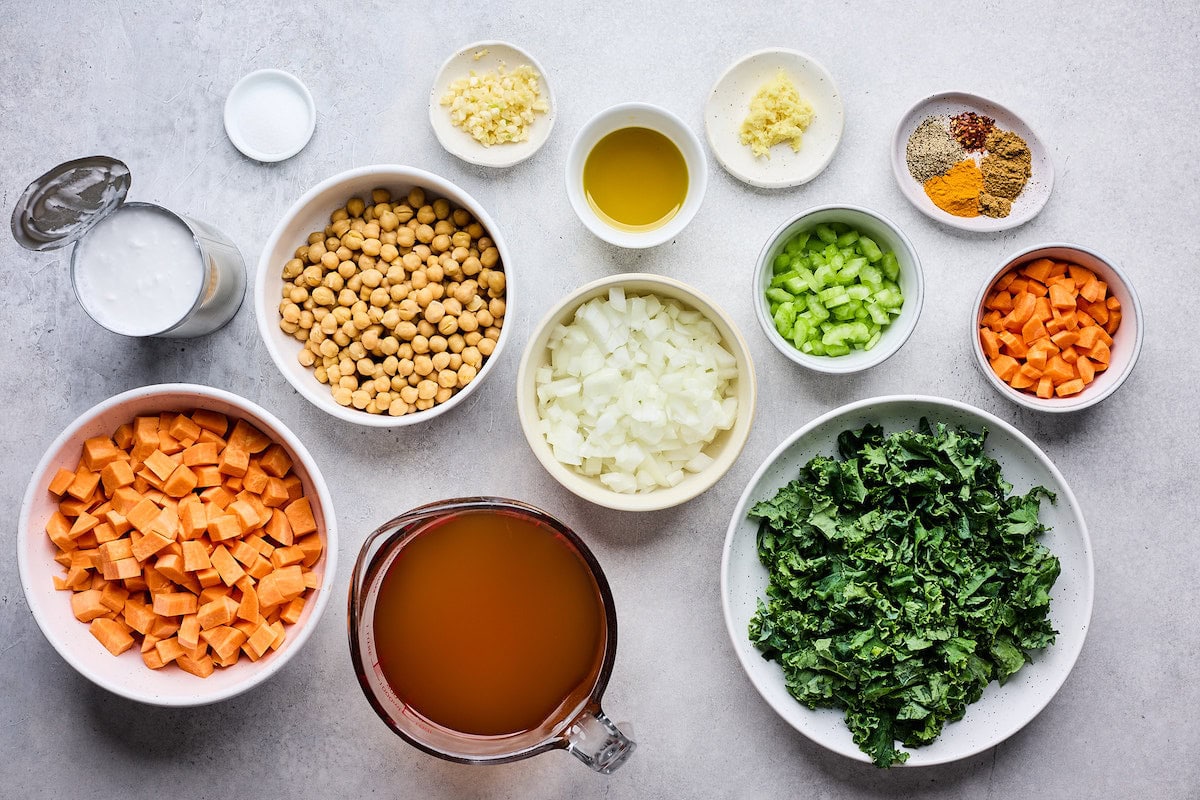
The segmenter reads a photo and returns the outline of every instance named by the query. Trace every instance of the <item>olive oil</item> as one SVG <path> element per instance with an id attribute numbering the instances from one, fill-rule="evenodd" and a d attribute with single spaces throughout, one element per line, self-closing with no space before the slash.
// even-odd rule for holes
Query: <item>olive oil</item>
<path id="1" fill-rule="evenodd" d="M 500 511 L 472 511 L 435 521 L 407 542 L 388 568 L 379 588 L 374 627 L 379 670 L 398 698 L 428 721 L 459 733 L 499 737 L 538 728 L 564 706 L 583 701 L 594 686 L 602 664 L 607 632 L 603 599 L 590 570 L 576 550 L 557 531 L 532 519 Z"/>
<path id="2" fill-rule="evenodd" d="M 614 228 L 630 231 L 652 230 L 665 224 L 678 213 L 686 198 L 689 185 L 689 174 L 683 154 L 670 138 L 657 131 L 642 127 L 629 127 L 612 132 L 601 139 L 591 150 L 584 165 L 583 176 L 584 192 L 593 211 Z"/>

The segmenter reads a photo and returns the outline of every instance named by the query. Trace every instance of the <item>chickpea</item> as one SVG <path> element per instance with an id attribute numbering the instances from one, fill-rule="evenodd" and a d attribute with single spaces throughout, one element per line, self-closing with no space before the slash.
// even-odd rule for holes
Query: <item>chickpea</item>
<path id="1" fill-rule="evenodd" d="M 393 355 L 389 355 L 383 360 L 382 368 L 385 375 L 392 376 L 396 374 L 400 361 Z"/>
<path id="2" fill-rule="evenodd" d="M 442 301 L 442 303 L 444 310 L 447 315 L 456 316 L 463 311 L 462 305 L 456 297 L 452 295 Z"/>
<path id="3" fill-rule="evenodd" d="M 427 272 L 423 269 L 419 268 L 412 272 L 410 280 L 413 289 L 419 291 L 424 289 L 428 286 L 429 278 Z"/>
<path id="4" fill-rule="evenodd" d="M 419 354 L 429 353 L 429 347 L 428 338 L 418 333 L 411 341 L 411 345 L 414 353 Z"/>
<path id="5" fill-rule="evenodd" d="M 370 221 L 363 226 L 362 232 L 366 240 L 375 239 L 377 240 L 380 234 L 380 227 L 376 221 Z"/>
<path id="6" fill-rule="evenodd" d="M 432 399 L 419 399 L 415 405 L 415 410 L 420 411 L 431 409 L 435 404 L 435 400 L 431 398 Z"/>
<path id="7" fill-rule="evenodd" d="M 326 252 L 323 237 L 318 239 L 315 243 L 311 242 L 307 254 L 307 259 L 311 265 L 319 265 L 323 256 Z"/>
<path id="8" fill-rule="evenodd" d="M 284 321 L 291 323 L 298 323 L 301 311 L 298 305 L 292 302 L 282 304 L 281 313 Z"/>
<path id="9" fill-rule="evenodd" d="M 469 311 L 465 311 L 458 316 L 458 325 L 460 329 L 466 333 L 469 333 L 478 330 L 479 324 L 475 315 Z"/>
<path id="10" fill-rule="evenodd" d="M 368 296 L 371 306 L 379 309 L 383 309 L 387 307 L 391 301 L 391 297 L 390 290 L 380 287 L 369 292 Z"/>
<path id="11" fill-rule="evenodd" d="M 374 402 L 380 413 L 388 411 L 392 402 L 392 398 L 389 393 L 383 392 L 376 395 L 374 399 Z"/>
<path id="12" fill-rule="evenodd" d="M 457 371 L 456 375 L 457 381 L 457 387 L 461 388 L 464 387 L 476 377 L 477 373 L 476 367 L 464 363 Z"/>
<path id="13" fill-rule="evenodd" d="M 358 301 L 358 297 L 354 290 L 349 285 L 338 293 L 337 301 L 339 305 L 348 308 Z"/>
<path id="14" fill-rule="evenodd" d="M 417 388 L 414 386 L 406 386 L 399 390 L 399 396 L 402 401 L 410 405 L 414 404 L 417 400 L 419 395 Z"/>
<path id="15" fill-rule="evenodd" d="M 341 326 L 352 318 L 352 313 L 350 309 L 339 305 L 332 310 L 332 315 L 337 326 Z"/>
<path id="16" fill-rule="evenodd" d="M 289 335 L 295 334 L 299 329 L 298 324 L 289 322 L 282 319 L 279 322 L 279 328 Z"/>
<path id="17" fill-rule="evenodd" d="M 459 230 L 453 233 L 450 238 L 454 249 L 454 258 L 459 259 L 461 254 L 461 259 L 467 256 L 467 249 L 471 242 L 471 237 L 465 231 Z"/>
<path id="18" fill-rule="evenodd" d="M 424 225 L 431 225 L 437 220 L 437 216 L 432 206 L 425 205 L 417 209 L 416 218 L 419 224 Z"/>
<path id="19" fill-rule="evenodd" d="M 494 325 L 487 328 L 484 332 L 485 340 L 489 339 L 493 341 L 498 341 L 500 334 L 500 329 L 498 325 Z"/>
<path id="20" fill-rule="evenodd" d="M 293 254 L 294 258 L 298 259 L 302 262 L 307 262 L 308 246 L 309 245 L 305 244 L 295 250 Z"/>
<path id="21" fill-rule="evenodd" d="M 444 279 L 444 271 L 441 265 L 436 263 L 433 263 L 426 267 L 425 272 L 427 280 L 434 283 L 442 283 Z"/>
<path id="22" fill-rule="evenodd" d="M 461 228 L 464 228 L 472 222 L 472 218 L 469 212 L 464 209 L 460 208 L 454 210 L 451 215 L 451 218 L 455 225 Z"/>
<path id="23" fill-rule="evenodd" d="M 328 378 L 326 372 L 326 368 L 321 365 L 317 365 L 314 371 L 314 374 L 318 381 L 323 384 L 328 382 Z"/>
<path id="24" fill-rule="evenodd" d="M 354 311 L 352 319 L 352 323 L 355 329 L 360 333 L 370 327 L 372 322 L 368 314 L 362 311 Z M 355 335 L 352 331 L 346 331 L 350 335 Z"/>
<path id="25" fill-rule="evenodd" d="M 436 393 L 439 385 L 433 380 L 427 379 L 419 382 L 417 386 L 419 400 L 432 400 Z"/>
<path id="26" fill-rule="evenodd" d="M 476 346 L 483 337 L 482 332 L 474 331 L 464 335 L 464 340 L 467 346 Z"/>
<path id="27" fill-rule="evenodd" d="M 398 400 L 394 400 L 388 409 L 388 414 L 392 416 L 402 416 L 410 412 L 413 409 L 407 404 Z"/>
<path id="28" fill-rule="evenodd" d="M 410 286 L 406 283 L 402 283 L 400 284 L 391 286 L 388 290 L 390 299 L 394 303 L 398 303 L 404 300 L 408 295 L 410 291 Z"/>
<path id="29" fill-rule="evenodd" d="M 422 263 L 426 262 L 432 252 L 427 245 L 427 243 L 421 243 L 423 244 L 418 244 L 413 247 L 413 253 L 417 255 L 421 259 Z"/>
<path id="30" fill-rule="evenodd" d="M 400 321 L 400 312 L 395 308 L 389 308 L 384 314 L 381 320 L 381 323 L 385 329 L 394 329 Z"/>
<path id="31" fill-rule="evenodd" d="M 415 362 L 408 358 L 398 361 L 396 375 L 402 378 L 406 378 L 414 372 L 415 368 Z"/>
<path id="32" fill-rule="evenodd" d="M 468 276 L 473 276 L 478 274 L 482 268 L 479 258 L 473 255 L 469 255 L 462 263 L 462 272 Z"/>
<path id="33" fill-rule="evenodd" d="M 342 356 L 338 363 L 339 372 L 344 377 L 349 376 L 353 376 L 355 372 L 355 363 L 350 359 Z M 356 382 L 354 386 L 358 386 Z"/>
<path id="34" fill-rule="evenodd" d="M 343 219 L 336 221 L 331 225 L 330 230 L 332 234 L 340 239 L 340 238 L 350 231 L 350 222 L 344 218 Z M 335 252 L 338 248 L 334 248 Z"/>
<path id="35" fill-rule="evenodd" d="M 315 320 L 314 313 L 309 310 L 301 310 L 298 322 L 301 328 L 306 330 L 311 329 Z"/>
<path id="36" fill-rule="evenodd" d="M 453 353 L 457 354 L 461 353 L 465 346 L 466 346 L 462 335 L 456 333 L 447 337 L 447 341 L 448 345 L 448 349 Z"/>
<path id="37" fill-rule="evenodd" d="M 457 353 L 452 353 L 449 360 L 448 367 L 449 368 L 457 371 L 463 364 L 463 360 L 461 355 Z"/>
<path id="38" fill-rule="evenodd" d="M 378 372 L 381 372 L 381 367 L 371 359 L 366 357 L 362 357 L 357 361 L 356 366 L 357 371 L 361 376 L 374 378 Z"/>
<path id="39" fill-rule="evenodd" d="M 333 399 L 340 405 L 347 406 L 351 405 L 353 394 L 352 390 L 339 386 L 333 390 Z"/>
<path id="40" fill-rule="evenodd" d="M 436 324 L 446 315 L 445 307 L 440 301 L 434 300 L 424 309 L 424 319 L 432 324 Z M 299 310 L 297 308 L 296 315 L 298 319 Z"/>
<path id="41" fill-rule="evenodd" d="M 414 373 L 422 377 L 430 375 L 433 371 L 432 359 L 426 355 L 418 355 L 414 360 Z"/>
<path id="42" fill-rule="evenodd" d="M 310 288 L 321 285 L 323 274 L 321 267 L 313 265 L 306 268 L 301 277 L 296 279 L 296 286 L 306 286 Z"/>
<path id="43" fill-rule="evenodd" d="M 397 235 L 397 239 L 396 243 L 398 247 L 404 249 L 413 247 L 416 241 L 415 231 L 407 227 L 398 228 Z"/>
<path id="44" fill-rule="evenodd" d="M 392 335 L 384 338 L 380 344 L 380 351 L 386 356 L 390 356 L 397 355 L 401 349 L 401 345 L 398 339 Z"/>
<path id="45" fill-rule="evenodd" d="M 503 299 L 493 298 L 488 301 L 488 309 L 493 318 L 499 319 L 504 317 L 506 309 L 506 304 Z"/>
<path id="46" fill-rule="evenodd" d="M 434 291 L 430 285 L 426 285 L 415 292 L 416 301 L 419 307 L 424 308 L 428 306 L 434 299 Z"/>
<path id="47" fill-rule="evenodd" d="M 417 329 L 416 324 L 410 321 L 403 321 L 396 326 L 395 330 L 396 336 L 405 341 L 411 341 L 417 334 Z"/>
<path id="48" fill-rule="evenodd" d="M 338 382 L 339 387 L 350 389 L 352 391 L 359 389 L 359 383 L 357 377 L 353 375 L 348 375 L 343 373 Z"/>
<path id="49" fill-rule="evenodd" d="M 407 202 L 410 207 L 420 207 L 425 205 L 425 193 L 423 189 L 419 187 L 415 187 L 409 191 L 407 198 Z"/>
<path id="50" fill-rule="evenodd" d="M 346 347 L 351 340 L 350 336 L 343 330 L 339 329 L 330 339 L 339 347 Z"/>
<path id="51" fill-rule="evenodd" d="M 399 220 L 396 214 L 389 208 L 377 215 L 380 227 L 382 231 L 395 231 L 399 225 Z"/>
<path id="52" fill-rule="evenodd" d="M 370 396 L 366 391 L 360 390 L 352 392 L 352 403 L 354 407 L 361 410 L 366 408 L 370 401 Z"/>
<path id="53" fill-rule="evenodd" d="M 364 331 L 361 340 L 361 344 L 366 350 L 374 352 L 378 349 L 381 341 L 379 333 L 371 327 L 368 330 Z"/>
<path id="54" fill-rule="evenodd" d="M 480 223 L 476 221 L 472 221 L 464 227 L 464 228 L 473 240 L 480 240 L 485 234 L 484 229 Z"/>
<path id="55" fill-rule="evenodd" d="M 334 341 L 330 339 L 325 339 L 320 346 L 320 351 L 322 356 L 333 357 L 337 355 L 340 350 Z"/>
<path id="56" fill-rule="evenodd" d="M 323 285 L 334 292 L 340 292 L 345 285 L 345 281 L 337 271 L 332 271 L 326 275 L 323 281 Z"/>
<path id="57" fill-rule="evenodd" d="M 282 272 L 282 278 L 286 281 L 294 279 L 302 273 L 304 269 L 304 263 L 298 258 L 292 258 L 285 265 Z"/>
<path id="58" fill-rule="evenodd" d="M 346 280 L 345 289 L 357 295 L 362 288 L 361 275 L 355 274 Z"/>
<path id="59" fill-rule="evenodd" d="M 406 321 L 414 319 L 420 312 L 422 306 L 415 298 L 407 298 L 400 303 L 398 308 L 398 312 L 401 319 Z"/>
<path id="60" fill-rule="evenodd" d="M 399 252 L 395 244 L 396 243 L 385 243 L 381 245 L 379 256 L 382 261 L 389 264 L 399 257 Z"/>
<path id="61" fill-rule="evenodd" d="M 340 277 L 344 280 L 348 280 L 356 275 L 358 268 L 354 262 L 349 260 L 343 260 L 339 265 L 337 272 Z"/>
<path id="62" fill-rule="evenodd" d="M 434 370 L 439 372 L 444 370 L 448 367 L 450 359 L 450 354 L 444 351 L 440 352 L 436 352 L 432 357 L 431 362 Z"/>
<path id="63" fill-rule="evenodd" d="M 360 270 L 374 269 L 378 262 L 376 258 L 362 253 L 355 261 Z"/>
<path id="64" fill-rule="evenodd" d="M 417 327 L 418 335 L 428 339 L 436 334 L 436 328 L 426 320 L 422 319 L 417 321 Z"/>
<path id="65" fill-rule="evenodd" d="M 462 278 L 462 270 L 459 262 L 456 259 L 443 257 L 441 263 L 445 274 L 455 280 Z"/>
<path id="66" fill-rule="evenodd" d="M 457 386 L 458 382 L 457 374 L 453 371 L 448 369 L 443 369 L 437 373 L 437 382 L 440 388 L 452 389 Z"/>
<path id="67" fill-rule="evenodd" d="M 448 342 L 442 335 L 434 335 L 429 338 L 430 350 L 434 353 L 440 353 L 445 352 L 448 348 Z"/>
<path id="68" fill-rule="evenodd" d="M 365 238 L 360 231 L 352 230 L 342 237 L 342 244 L 353 252 L 361 250 Z"/>
<path id="69" fill-rule="evenodd" d="M 490 327 L 495 320 L 487 309 L 482 307 L 474 313 L 479 325 L 485 327 Z"/>
<path id="70" fill-rule="evenodd" d="M 439 283 L 431 283 L 426 288 L 431 291 L 432 300 L 439 300 L 445 296 L 445 290 L 443 284 Z"/>
<path id="71" fill-rule="evenodd" d="M 476 346 L 472 345 L 464 348 L 461 354 L 464 364 L 473 366 L 477 368 L 482 364 L 483 358 L 481 350 Z"/>
<path id="72" fill-rule="evenodd" d="M 429 244 L 435 236 L 433 228 L 427 224 L 421 224 L 416 231 L 416 240 L 424 244 Z"/>
<path id="73" fill-rule="evenodd" d="M 456 316 L 446 315 L 439 321 L 437 329 L 439 334 L 446 336 L 457 335 L 458 325 L 458 320 Z"/>
<path id="74" fill-rule="evenodd" d="M 476 344 L 477 348 L 482 355 L 486 357 L 491 355 L 494 351 L 495 345 L 495 340 L 490 338 L 483 338 Z"/>

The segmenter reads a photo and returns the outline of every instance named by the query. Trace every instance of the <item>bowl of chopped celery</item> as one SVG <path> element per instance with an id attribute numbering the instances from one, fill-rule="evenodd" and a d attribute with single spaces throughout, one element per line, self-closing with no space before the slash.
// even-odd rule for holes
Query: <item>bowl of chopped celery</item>
<path id="1" fill-rule="evenodd" d="M 714 302 L 682 282 L 653 274 L 612 275 L 577 288 L 548 312 L 531 335 L 517 374 L 517 407 L 522 429 L 533 454 L 556 481 L 579 497 L 602 506 L 625 511 L 659 510 L 685 503 L 711 487 L 729 470 L 746 443 L 754 415 L 756 396 L 755 372 L 749 350 L 732 319 Z"/>
<path id="2" fill-rule="evenodd" d="M 924 282 L 920 261 L 912 243 L 896 225 L 879 213 L 858 205 L 823 205 L 799 213 L 777 228 L 762 249 L 754 276 L 755 310 L 763 331 L 778 351 L 799 365 L 820 372 L 838 374 L 858 372 L 880 364 L 900 349 L 914 330 L 923 304 Z"/>

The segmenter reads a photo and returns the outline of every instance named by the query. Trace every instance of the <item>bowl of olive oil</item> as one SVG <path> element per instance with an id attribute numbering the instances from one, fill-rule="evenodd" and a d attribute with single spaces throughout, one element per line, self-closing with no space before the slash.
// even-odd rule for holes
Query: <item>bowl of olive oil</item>
<path id="1" fill-rule="evenodd" d="M 664 109 L 644 103 L 630 103 L 611 107 L 592 118 L 577 134 L 568 155 L 566 172 L 567 190 L 572 206 L 585 226 L 603 240 L 620 247 L 645 248 L 660 245 L 676 237 L 692 219 L 701 204 L 707 183 L 707 164 L 698 136 L 677 117 Z"/>

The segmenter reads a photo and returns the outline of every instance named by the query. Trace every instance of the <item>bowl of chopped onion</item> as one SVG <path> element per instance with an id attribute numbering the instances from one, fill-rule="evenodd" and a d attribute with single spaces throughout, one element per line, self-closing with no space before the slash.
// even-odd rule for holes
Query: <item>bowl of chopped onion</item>
<path id="1" fill-rule="evenodd" d="M 518 411 L 525 437 L 537 459 L 560 484 L 583 499 L 609 508 L 631 511 L 659 510 L 684 503 L 713 486 L 735 462 L 748 437 L 756 404 L 756 381 L 749 349 L 732 320 L 713 302 L 684 283 L 654 274 L 619 274 L 587 284 L 564 298 L 543 318 L 526 347 L 517 373 Z"/>

